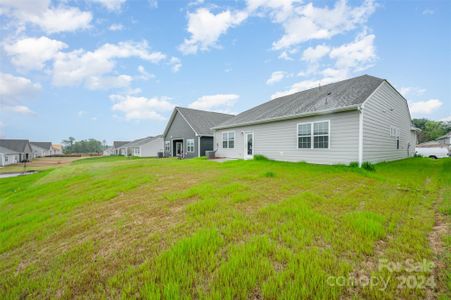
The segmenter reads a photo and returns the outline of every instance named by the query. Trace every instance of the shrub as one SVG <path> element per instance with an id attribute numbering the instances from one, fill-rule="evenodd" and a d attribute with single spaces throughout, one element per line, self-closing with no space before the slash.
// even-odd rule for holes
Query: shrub
<path id="1" fill-rule="evenodd" d="M 253 159 L 257 161 L 267 161 L 269 160 L 266 156 L 258 154 L 256 156 L 255 154 Z"/>
<path id="2" fill-rule="evenodd" d="M 357 168 L 358 166 L 358 162 L 351 162 L 349 165 L 349 167 L 353 168 Z"/>
<path id="3" fill-rule="evenodd" d="M 362 168 L 368 171 L 375 171 L 375 167 L 372 163 L 368 162 L 365 162 L 362 164 Z"/>
<path id="4" fill-rule="evenodd" d="M 275 173 L 271 171 L 269 171 L 265 173 L 264 176 L 267 177 L 272 178 L 270 177 L 275 177 Z"/>

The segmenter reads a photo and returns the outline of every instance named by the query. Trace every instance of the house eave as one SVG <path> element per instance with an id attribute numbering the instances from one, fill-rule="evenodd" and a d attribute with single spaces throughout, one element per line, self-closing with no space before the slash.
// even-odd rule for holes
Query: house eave
<path id="1" fill-rule="evenodd" d="M 239 123 L 225 126 L 217 126 L 212 128 L 212 130 L 217 130 L 221 129 L 234 128 L 244 126 L 256 125 L 270 123 L 274 122 L 294 119 L 319 115 L 321 115 L 340 112 L 351 111 L 360 109 L 361 104 L 357 104 L 355 105 L 347 106 L 339 108 L 333 109 L 324 110 L 293 115 L 273 118 L 255 121 Z"/>

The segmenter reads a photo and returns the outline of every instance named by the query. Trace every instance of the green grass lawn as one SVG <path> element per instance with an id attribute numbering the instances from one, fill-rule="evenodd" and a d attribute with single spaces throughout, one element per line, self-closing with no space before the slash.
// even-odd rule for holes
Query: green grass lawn
<path id="1" fill-rule="evenodd" d="M 344 166 L 323 166 L 265 161 L 235 161 L 220 163 L 199 159 L 185 160 L 161 159 L 133 159 L 109 157 L 78 160 L 69 165 L 22 177 L 0 179 L 0 298 L 75 298 L 218 299 L 280 299 L 401 298 L 450 297 L 449 250 L 450 240 L 448 227 L 451 210 L 451 159 L 434 160 L 418 158 L 376 165 L 376 171 L 370 171 Z M 434 261 L 436 267 L 431 270 L 407 270 L 406 265 L 424 261 Z M 405 266 L 397 271 L 380 268 L 382 261 Z M 366 284 L 362 278 L 386 281 L 386 285 Z"/>

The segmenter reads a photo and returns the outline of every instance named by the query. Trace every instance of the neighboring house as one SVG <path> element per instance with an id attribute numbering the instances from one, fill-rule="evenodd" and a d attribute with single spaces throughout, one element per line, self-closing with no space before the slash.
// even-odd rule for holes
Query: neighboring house
<path id="1" fill-rule="evenodd" d="M 233 115 L 206 111 L 180 107 L 176 107 L 173 112 L 169 120 L 163 135 L 164 141 L 164 148 L 165 156 L 178 156 L 182 155 L 189 158 L 194 157 L 204 156 L 206 150 L 213 150 L 213 133 L 211 128 L 233 117 Z"/>
<path id="2" fill-rule="evenodd" d="M 124 148 L 126 148 L 126 152 L 128 156 L 147 157 L 157 157 L 159 152 L 163 152 L 164 146 L 162 134 L 154 137 L 148 137 L 136 140 L 122 146 Z"/>
<path id="3" fill-rule="evenodd" d="M 60 144 L 52 144 L 51 156 L 52 155 L 62 155 L 63 153 L 63 146 Z"/>
<path id="4" fill-rule="evenodd" d="M 103 150 L 103 156 L 109 156 L 114 154 L 114 149 L 113 147 L 109 147 Z"/>
<path id="5" fill-rule="evenodd" d="M 114 141 L 113 144 L 112 155 L 126 155 L 126 149 L 122 147 L 124 145 L 129 143 L 131 141 Z"/>
<path id="6" fill-rule="evenodd" d="M 33 155 L 31 146 L 28 140 L 4 139 L 0 139 L 0 166 L 10 165 L 11 164 L 15 164 L 24 161 L 31 161 Z"/>
<path id="7" fill-rule="evenodd" d="M 411 117 L 406 99 L 386 80 L 370 76 L 362 76 L 314 88 L 293 94 L 277 98 L 246 111 L 214 127 L 214 142 L 218 157 L 249 159 L 258 153 L 274 160 L 298 162 L 302 161 L 321 164 L 348 164 L 356 161 L 360 165 L 365 161 L 373 163 L 401 159 L 415 155 L 416 129 L 411 127 Z"/>
<path id="8" fill-rule="evenodd" d="M 53 154 L 52 145 L 52 143 L 50 142 L 30 142 L 33 154 L 33 158 L 40 157 L 44 157 L 49 156 Z"/>
<path id="9" fill-rule="evenodd" d="M 435 140 L 442 146 L 447 147 L 450 152 L 451 150 L 451 132 L 448 132 L 447 134 L 440 137 Z"/>

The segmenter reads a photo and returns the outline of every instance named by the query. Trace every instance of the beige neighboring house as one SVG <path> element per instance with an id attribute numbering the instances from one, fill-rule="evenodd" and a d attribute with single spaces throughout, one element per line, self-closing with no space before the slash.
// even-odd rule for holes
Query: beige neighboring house
<path id="1" fill-rule="evenodd" d="M 52 144 L 52 151 L 51 149 L 52 154 L 50 155 L 62 155 L 63 153 L 63 146 L 60 144 Z"/>
<path id="2" fill-rule="evenodd" d="M 6 139 L 0 139 L 0 166 L 4 166 L 19 163 L 23 161 L 31 161 L 33 156 L 32 148 L 28 140 Z"/>
<path id="3" fill-rule="evenodd" d="M 33 154 L 33 158 L 40 157 L 44 157 L 49 156 L 53 154 L 52 145 L 52 143 L 50 142 L 30 142 Z"/>
<path id="4" fill-rule="evenodd" d="M 126 156 L 149 157 L 157 157 L 159 152 L 163 153 L 164 149 L 164 143 L 162 135 L 160 135 L 153 137 L 148 137 L 136 140 L 122 146 L 120 149 L 125 149 Z"/>

